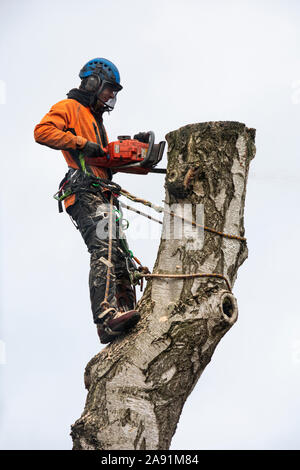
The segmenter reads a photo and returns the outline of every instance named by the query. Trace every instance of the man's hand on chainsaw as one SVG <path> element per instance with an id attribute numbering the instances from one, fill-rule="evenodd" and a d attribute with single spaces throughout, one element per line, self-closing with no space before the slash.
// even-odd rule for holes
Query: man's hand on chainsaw
<path id="1" fill-rule="evenodd" d="M 106 156 L 106 152 L 103 150 L 99 144 L 89 141 L 87 141 L 87 142 L 83 148 L 82 151 L 85 157 L 90 158 L 104 157 Z"/>
<path id="2" fill-rule="evenodd" d="M 150 133 L 148 132 L 141 132 L 133 136 L 134 139 L 144 143 L 149 143 L 149 141 Z"/>

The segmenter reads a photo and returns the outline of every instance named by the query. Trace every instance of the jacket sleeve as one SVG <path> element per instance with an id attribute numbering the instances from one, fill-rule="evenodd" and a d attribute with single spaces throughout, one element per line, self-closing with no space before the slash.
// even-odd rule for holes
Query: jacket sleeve
<path id="1" fill-rule="evenodd" d="M 66 103 L 66 99 L 52 106 L 50 110 L 42 119 L 40 123 L 35 126 L 34 133 L 34 137 L 36 142 L 54 149 L 63 150 L 83 148 L 87 141 L 84 137 L 74 135 L 69 131 L 65 131 L 70 127 L 71 117 L 70 109 Z"/>

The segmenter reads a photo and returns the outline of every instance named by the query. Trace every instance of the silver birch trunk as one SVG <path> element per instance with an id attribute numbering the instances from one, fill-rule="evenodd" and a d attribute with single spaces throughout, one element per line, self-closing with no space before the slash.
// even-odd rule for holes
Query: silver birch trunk
<path id="1" fill-rule="evenodd" d="M 168 450 L 176 429 L 184 404 L 206 366 L 210 361 L 218 342 L 237 320 L 238 313 L 237 302 L 224 279 L 215 277 L 201 277 L 190 279 L 150 279 L 138 306 L 142 319 L 132 331 L 106 347 L 88 363 L 85 373 L 85 383 L 88 393 L 85 408 L 81 416 L 72 427 L 73 449 L 100 450 Z M 250 161 L 255 155 L 255 131 L 238 122 L 223 121 L 188 125 L 170 133 L 166 137 L 168 144 L 168 164 L 165 184 L 167 208 L 193 207 L 189 218 L 196 218 L 196 208 L 204 208 L 204 225 L 220 232 L 244 237 L 244 210 L 247 180 Z M 175 238 L 174 234 L 178 229 L 181 220 L 165 214 L 162 237 L 153 272 L 167 274 L 214 273 L 223 275 L 233 287 L 239 267 L 248 256 L 246 242 L 205 231 L 203 238 L 201 229 L 184 224 L 184 236 Z"/>

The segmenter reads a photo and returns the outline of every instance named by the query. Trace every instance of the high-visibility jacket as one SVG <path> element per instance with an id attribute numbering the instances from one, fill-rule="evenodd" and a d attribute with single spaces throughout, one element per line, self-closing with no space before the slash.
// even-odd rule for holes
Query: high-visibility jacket
<path id="1" fill-rule="evenodd" d="M 35 127 L 34 132 L 35 141 L 51 148 L 61 150 L 68 166 L 77 169 L 79 168 L 77 163 L 72 156 L 72 151 L 82 149 L 88 141 L 94 142 L 100 144 L 102 148 L 106 146 L 108 142 L 106 131 L 102 123 L 98 124 L 89 107 L 84 106 L 74 99 L 65 99 L 52 106 L 50 110 Z M 106 168 L 110 165 L 102 156 L 95 158 L 90 158 L 86 161 L 95 176 L 107 179 L 110 176 Z M 75 198 L 71 196 L 65 200 L 65 207 L 74 203 Z"/>

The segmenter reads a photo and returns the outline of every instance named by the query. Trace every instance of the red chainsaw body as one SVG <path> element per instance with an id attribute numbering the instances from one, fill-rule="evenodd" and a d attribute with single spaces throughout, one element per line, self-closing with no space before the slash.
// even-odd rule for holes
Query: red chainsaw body
<path id="1" fill-rule="evenodd" d="M 109 143 L 107 147 L 107 152 L 110 158 L 109 157 L 110 166 L 118 166 L 127 164 L 140 162 L 144 160 L 146 156 L 149 146 L 149 144 L 140 142 L 140 141 L 134 139 L 120 140 L 113 142 Z"/>
<path id="2" fill-rule="evenodd" d="M 108 160 L 110 168 L 118 167 L 118 172 L 122 172 L 138 174 L 147 174 L 151 168 L 146 168 L 137 166 L 122 168 L 123 165 L 127 165 L 141 162 L 146 158 L 147 152 L 149 148 L 149 144 L 141 142 L 135 139 L 123 139 L 125 140 L 120 140 L 109 143 L 107 147 L 107 152 L 109 156 L 109 160 Z"/>
<path id="3" fill-rule="evenodd" d="M 122 172 L 147 175 L 160 160 L 161 160 L 164 148 L 165 142 L 161 142 L 158 144 L 154 144 L 154 134 L 151 130 L 150 135 L 149 144 L 136 139 L 131 139 L 130 136 L 119 136 L 117 141 L 111 142 L 104 148 L 106 155 L 106 159 L 102 158 L 86 158 L 86 163 L 92 165 L 97 166 L 108 167 L 112 169 L 113 173 L 118 172 Z"/>

